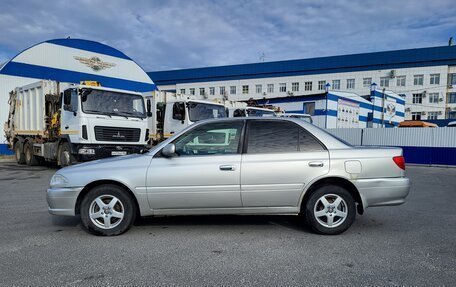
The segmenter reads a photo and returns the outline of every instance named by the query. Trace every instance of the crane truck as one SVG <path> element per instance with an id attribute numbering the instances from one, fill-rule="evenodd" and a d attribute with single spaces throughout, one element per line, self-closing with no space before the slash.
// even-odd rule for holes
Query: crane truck
<path id="1" fill-rule="evenodd" d="M 10 93 L 9 102 L 10 108 L 8 118 L 4 128 L 9 147 L 15 151 L 16 160 L 20 164 L 37 165 L 46 161 L 56 162 L 61 166 L 67 166 L 79 161 L 84 161 L 139 152 L 146 147 L 149 137 L 148 122 L 144 98 L 142 94 L 135 92 L 102 87 L 96 82 L 84 82 L 80 84 L 61 83 L 54 81 L 43 80 L 35 83 L 17 88 Z"/>

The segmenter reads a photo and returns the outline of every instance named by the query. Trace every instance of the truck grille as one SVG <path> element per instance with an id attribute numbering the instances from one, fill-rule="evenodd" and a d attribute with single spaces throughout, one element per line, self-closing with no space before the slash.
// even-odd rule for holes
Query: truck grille
<path id="1" fill-rule="evenodd" d="M 103 141 L 124 142 L 138 142 L 140 139 L 141 130 L 138 128 L 127 128 L 111 127 L 95 126 L 94 131 L 95 129 L 95 137 L 97 141 Z"/>

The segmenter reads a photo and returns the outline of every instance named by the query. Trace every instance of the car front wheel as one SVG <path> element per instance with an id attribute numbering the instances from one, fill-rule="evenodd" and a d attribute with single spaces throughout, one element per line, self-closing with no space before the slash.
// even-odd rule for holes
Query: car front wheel
<path id="1" fill-rule="evenodd" d="M 118 235 L 123 233 L 129 229 L 134 221 L 136 212 L 133 200 L 129 194 L 122 188 L 116 185 L 108 184 L 104 185 L 98 186 L 88 192 L 82 201 L 80 210 L 82 225 L 89 231 L 97 235 L 110 236 Z"/>
<path id="2" fill-rule="evenodd" d="M 308 199 L 305 206 L 305 217 L 308 224 L 316 233 L 327 235 L 334 235 L 342 233 L 348 229 L 355 220 L 356 210 L 355 202 L 351 194 L 345 189 L 339 186 L 333 185 L 325 185 L 315 190 Z"/>

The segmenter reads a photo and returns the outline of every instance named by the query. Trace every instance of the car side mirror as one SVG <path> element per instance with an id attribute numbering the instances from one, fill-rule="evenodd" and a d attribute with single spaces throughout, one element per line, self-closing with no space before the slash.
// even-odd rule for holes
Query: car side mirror
<path id="1" fill-rule="evenodd" d="M 162 149 L 161 154 L 165 157 L 170 158 L 176 156 L 175 148 L 175 144 L 171 143 L 169 144 L 168 144 Z"/>
<path id="2" fill-rule="evenodd" d="M 153 116 L 152 112 L 148 111 L 147 113 L 147 117 L 152 117 Z"/>

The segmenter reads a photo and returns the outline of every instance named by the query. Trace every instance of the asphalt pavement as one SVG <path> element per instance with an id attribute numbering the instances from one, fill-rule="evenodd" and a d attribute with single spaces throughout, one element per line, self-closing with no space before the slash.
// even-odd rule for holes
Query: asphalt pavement
<path id="1" fill-rule="evenodd" d="M 117 237 L 98 237 L 89 234 L 82 229 L 78 218 L 60 217 L 48 215 L 45 191 L 56 167 L 36 167 L 20 166 L 10 162 L 0 162 L 0 286 L 147 286 L 212 286 L 216 285 L 231 286 L 353 286 L 454 286 L 456 279 L 456 215 L 452 200 L 456 197 L 456 168 L 408 167 L 407 174 L 411 178 L 412 189 L 405 205 L 391 207 L 368 208 L 363 216 L 358 216 L 354 224 L 346 233 L 336 236 L 323 236 L 314 234 L 300 223 L 299 218 L 291 216 L 207 216 L 150 218 L 142 219 L 126 233 Z"/>

